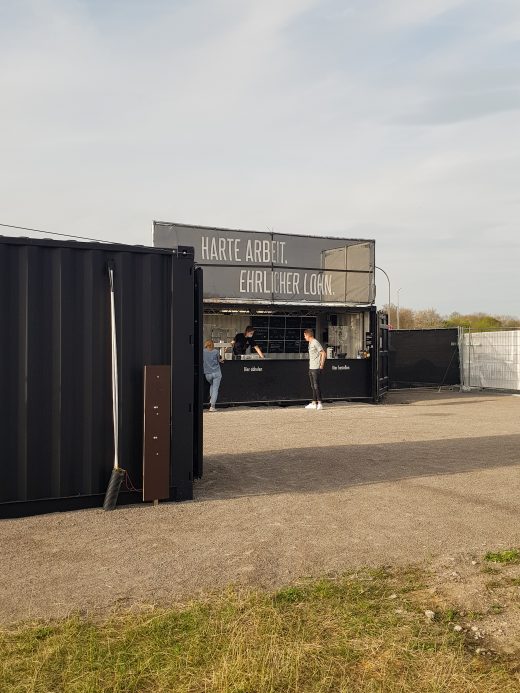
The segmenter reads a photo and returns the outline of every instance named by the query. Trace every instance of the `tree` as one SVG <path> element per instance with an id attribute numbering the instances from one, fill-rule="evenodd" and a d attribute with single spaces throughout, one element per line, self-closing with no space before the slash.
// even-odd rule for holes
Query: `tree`
<path id="1" fill-rule="evenodd" d="M 399 315 L 399 329 L 420 329 L 464 327 L 476 331 L 492 331 L 502 329 L 512 329 L 520 327 L 520 319 L 510 316 L 495 316 L 480 312 L 466 315 L 458 312 L 453 312 L 447 316 L 442 316 L 433 308 L 415 311 L 407 308 L 400 308 Z M 390 307 L 389 321 L 393 328 L 397 330 L 397 308 L 393 303 Z"/>
<path id="2" fill-rule="evenodd" d="M 502 329 L 511 329 L 520 328 L 520 319 L 512 316 L 502 316 L 490 315 L 482 312 L 464 315 L 458 312 L 453 312 L 447 316 L 442 316 L 433 308 L 415 311 L 410 308 L 399 308 L 399 329 L 420 329 L 464 327 L 476 331 L 492 331 Z M 388 311 L 388 305 L 382 306 L 389 316 L 389 323 L 393 329 L 397 329 L 397 305 L 391 304 Z"/>
<path id="3" fill-rule="evenodd" d="M 415 329 L 436 328 L 443 327 L 443 319 L 441 315 L 433 308 L 429 308 L 421 311 L 416 311 L 414 315 Z"/>
<path id="4" fill-rule="evenodd" d="M 400 308 L 399 313 L 399 329 L 415 329 L 415 315 L 413 310 L 406 308 Z"/>

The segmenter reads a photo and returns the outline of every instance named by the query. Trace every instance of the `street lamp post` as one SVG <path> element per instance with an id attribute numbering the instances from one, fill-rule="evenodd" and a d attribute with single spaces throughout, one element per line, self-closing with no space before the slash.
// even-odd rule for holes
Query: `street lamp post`
<path id="1" fill-rule="evenodd" d="M 397 328 L 399 331 L 400 327 L 400 301 L 399 292 L 403 289 L 399 288 L 397 291 Z"/>
<path id="2" fill-rule="evenodd" d="M 385 276 L 388 282 L 388 319 L 390 323 L 391 296 L 391 288 L 390 279 L 388 275 L 385 270 L 378 266 L 375 266 L 375 269 L 379 269 Z"/>

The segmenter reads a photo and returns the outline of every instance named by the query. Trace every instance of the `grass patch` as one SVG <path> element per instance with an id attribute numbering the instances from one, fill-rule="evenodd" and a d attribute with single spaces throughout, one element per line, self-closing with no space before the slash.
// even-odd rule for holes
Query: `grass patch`
<path id="1" fill-rule="evenodd" d="M 460 614 L 458 610 L 452 608 L 448 608 L 444 613 L 444 619 L 447 623 L 451 623 L 459 619 Z"/>
<path id="2" fill-rule="evenodd" d="M 156 610 L 150 613 L 118 615 L 99 623 L 77 617 L 58 622 L 23 626 L 0 632 L 0 690 L 15 693 L 62 691 L 69 693 L 162 693 L 234 693 L 359 692 L 486 691 L 518 691 L 520 681 L 508 663 L 480 658 L 467 649 L 463 635 L 453 632 L 454 610 L 437 611 L 439 618 L 429 622 L 423 611 L 431 605 L 420 603 L 414 590 L 425 578 L 416 571 L 374 571 L 332 579 L 324 579 L 286 587 L 274 593 L 230 591 L 176 608 Z"/>
<path id="3" fill-rule="evenodd" d="M 520 551 L 517 549 L 510 549 L 497 552 L 488 552 L 485 556 L 485 560 L 490 562 L 506 564 L 515 564 L 520 562 Z"/>

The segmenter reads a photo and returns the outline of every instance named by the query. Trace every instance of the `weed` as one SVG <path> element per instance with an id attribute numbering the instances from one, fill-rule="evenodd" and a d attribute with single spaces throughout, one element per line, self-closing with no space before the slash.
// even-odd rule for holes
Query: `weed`
<path id="1" fill-rule="evenodd" d="M 508 564 L 518 563 L 520 560 L 520 551 L 517 549 L 510 549 L 497 552 L 488 552 L 484 557 L 486 561 L 497 563 Z"/>
<path id="2" fill-rule="evenodd" d="M 452 608 L 448 608 L 444 613 L 443 616 L 443 620 L 448 623 L 450 623 L 457 620 L 459 616 L 460 615 L 458 610 Z"/>

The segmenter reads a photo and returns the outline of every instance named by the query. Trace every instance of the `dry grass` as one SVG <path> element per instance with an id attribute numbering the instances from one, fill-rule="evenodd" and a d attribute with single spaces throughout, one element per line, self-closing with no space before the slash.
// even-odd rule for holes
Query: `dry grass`
<path id="1" fill-rule="evenodd" d="M 192 693 L 200 691 L 224 693 L 297 692 L 358 692 L 395 691 L 506 692 L 520 690 L 519 678 L 510 663 L 476 655 L 467 647 L 463 635 L 454 632 L 449 609 L 429 621 L 423 611 L 431 605 L 420 603 L 422 574 L 412 571 L 374 571 L 299 584 L 272 593 L 231 591 L 172 609 L 114 616 L 103 623 L 76 617 L 57 623 L 23 625 L 0 633 L 0 690 L 12 692 L 158 692 Z"/>

